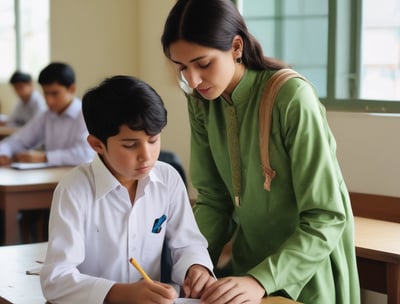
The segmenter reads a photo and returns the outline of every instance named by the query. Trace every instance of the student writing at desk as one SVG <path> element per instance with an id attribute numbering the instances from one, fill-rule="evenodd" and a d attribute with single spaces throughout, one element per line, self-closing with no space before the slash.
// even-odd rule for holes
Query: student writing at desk
<path id="1" fill-rule="evenodd" d="M 23 127 L 17 132 L 6 138 L 0 142 L 0 165 L 9 165 L 12 161 L 27 162 L 44 162 L 51 166 L 57 166 L 76 165 L 90 161 L 94 154 L 86 140 L 88 133 L 83 118 L 81 108 L 81 100 L 75 97 L 75 75 L 73 70 L 68 64 L 55 62 L 50 64 L 41 71 L 39 75 L 39 81 L 43 90 L 48 109 L 32 119 Z M 43 147 L 45 150 L 34 150 L 38 147 Z"/>
<path id="2" fill-rule="evenodd" d="M 14 127 L 20 127 L 26 124 L 30 120 L 37 115 L 45 111 L 47 107 L 44 99 L 42 95 L 36 90 L 34 88 L 31 75 L 19 71 L 14 72 L 9 81 L 13 88 L 19 99 L 15 105 L 13 110 L 9 116 L 8 116 L 6 121 L 1 122 L 0 125 L 4 125 Z"/>
<path id="3" fill-rule="evenodd" d="M 288 79 L 276 96 L 272 112 L 269 152 L 272 167 L 276 173 L 269 185 L 262 169 L 259 134 L 259 112 L 262 94 L 269 78 L 286 65 L 264 56 L 260 44 L 249 32 L 241 15 L 231 0 L 177 0 L 167 19 L 162 38 L 163 50 L 176 68 L 186 92 L 191 130 L 191 181 L 199 192 L 194 211 L 200 229 L 207 239 L 211 256 L 216 263 L 225 244 L 232 240 L 232 260 L 219 280 L 204 292 L 202 300 L 212 304 L 237 303 L 257 303 L 264 295 L 279 295 L 310 304 L 358 304 L 360 299 L 353 232 L 353 219 L 348 192 L 336 156 L 336 145 L 325 116 L 325 110 L 309 82 L 298 78 Z"/>
<path id="4" fill-rule="evenodd" d="M 116 76 L 107 80 L 83 96 L 83 112 L 89 133 L 88 141 L 97 155 L 91 163 L 79 166 L 62 179 L 55 190 L 50 214 L 48 250 L 40 275 L 42 289 L 46 299 L 52 303 L 172 303 L 177 296 L 176 290 L 170 285 L 158 282 L 161 276 L 160 269 L 163 244 L 166 239 L 172 254 L 172 282 L 183 286 L 183 292 L 187 297 L 200 297 L 204 288 L 216 281 L 212 274 L 213 266 L 207 250 L 207 242 L 199 231 L 194 218 L 185 185 L 179 174 L 171 165 L 157 161 L 160 152 L 161 132 L 167 122 L 167 114 L 161 98 L 150 86 L 138 79 L 125 76 Z M 135 259 L 153 281 L 141 280 L 141 274 L 131 266 L 129 261 L 131 257 Z"/>
<path id="5" fill-rule="evenodd" d="M 81 105 L 81 100 L 75 96 L 75 74 L 72 68 L 68 64 L 56 62 L 50 64 L 41 71 L 38 79 L 44 93 L 48 109 L 36 116 L 15 133 L 7 137 L 0 142 L 0 165 L 5 166 L 12 162 L 45 163 L 49 166 L 70 166 L 77 165 L 91 161 L 94 154 L 86 140 L 88 134 L 82 114 Z M 31 226 L 38 221 L 38 217 L 47 217 L 46 211 L 24 211 L 22 214 L 21 225 L 23 242 L 36 241 L 35 228 Z"/>

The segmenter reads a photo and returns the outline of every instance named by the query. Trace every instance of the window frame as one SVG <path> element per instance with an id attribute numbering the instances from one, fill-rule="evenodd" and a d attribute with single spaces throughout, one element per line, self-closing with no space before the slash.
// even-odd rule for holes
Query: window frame
<path id="1" fill-rule="evenodd" d="M 359 96 L 359 80 L 361 69 L 360 55 L 361 51 L 362 11 L 362 6 L 363 0 L 328 0 L 328 33 L 326 83 L 326 97 L 320 97 L 321 102 L 326 106 L 327 110 L 352 112 L 375 113 L 400 113 L 400 101 L 360 99 L 355 96 Z M 338 58 L 338 48 L 341 43 L 345 43 L 344 47 L 349 48 L 346 52 L 346 58 Z M 340 79 L 337 77 L 340 66 L 346 71 L 347 79 Z M 351 96 L 348 98 L 338 98 L 338 87 L 348 91 L 344 96 Z M 246 0 L 236 0 L 235 3 L 241 12 Z M 339 15 L 346 18 L 343 26 L 343 19 L 338 19 Z M 339 61 L 345 59 L 346 63 Z M 342 28 L 338 29 L 339 23 Z"/>

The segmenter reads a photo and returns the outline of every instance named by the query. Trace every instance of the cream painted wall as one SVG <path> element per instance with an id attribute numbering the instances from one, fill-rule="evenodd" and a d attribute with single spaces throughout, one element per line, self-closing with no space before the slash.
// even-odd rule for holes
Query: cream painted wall
<path id="1" fill-rule="evenodd" d="M 51 31 L 51 61 L 63 61 L 71 64 L 77 74 L 77 83 L 78 95 L 82 96 L 87 89 L 96 84 L 104 78 L 116 74 L 134 74 L 137 70 L 139 44 L 138 39 L 138 1 L 126 0 L 111 1 L 107 0 L 70 0 L 66 1 L 51 1 L 50 15 Z"/>
<path id="2" fill-rule="evenodd" d="M 399 175 L 400 165 L 400 138 L 399 134 L 400 126 L 400 115 L 383 115 L 356 113 L 328 112 L 328 119 L 332 130 L 336 138 L 338 149 L 338 156 L 349 190 L 354 191 L 377 194 L 396 196 L 400 196 L 400 179 Z"/>
<path id="3" fill-rule="evenodd" d="M 8 79 L 6 83 L 0 83 L 0 113 L 3 114 L 9 114 L 11 111 L 16 101 L 17 97 L 14 93 L 14 92 L 12 88 L 8 83 Z"/>
<path id="4" fill-rule="evenodd" d="M 170 0 L 141 0 L 139 7 L 140 14 L 139 19 L 139 29 L 138 34 L 140 42 L 138 73 L 140 77 L 154 87 L 162 97 L 168 112 L 168 123 L 163 132 L 162 139 L 162 145 L 163 149 L 171 150 L 177 152 L 188 174 L 189 156 L 189 125 L 188 116 L 186 110 L 186 102 L 183 93 L 178 89 L 174 72 L 173 67 L 163 54 L 160 40 L 162 34 L 164 22 L 168 13 L 174 2 Z M 195 196 L 195 191 L 190 187 L 191 196 Z"/>

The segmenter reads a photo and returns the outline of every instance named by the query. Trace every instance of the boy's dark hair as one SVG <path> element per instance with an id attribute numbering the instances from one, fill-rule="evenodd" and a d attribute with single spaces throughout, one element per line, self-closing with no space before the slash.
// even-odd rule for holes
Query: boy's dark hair
<path id="1" fill-rule="evenodd" d="M 106 146 L 108 137 L 118 135 L 121 125 L 126 125 L 132 130 L 143 130 L 148 135 L 155 135 L 161 132 L 167 123 L 167 112 L 164 106 L 162 99 L 152 87 L 140 79 L 134 77 L 118 75 L 113 77 L 105 79 L 99 86 L 93 88 L 86 92 L 82 99 L 82 109 L 86 125 L 89 133 L 100 139 Z"/>
<path id="2" fill-rule="evenodd" d="M 28 83 L 32 81 L 32 78 L 30 74 L 24 73 L 20 71 L 15 71 L 12 75 L 9 81 L 10 84 L 23 83 Z"/>
<path id="3" fill-rule="evenodd" d="M 42 85 L 47 85 L 57 83 L 68 88 L 75 83 L 75 75 L 74 71 L 71 66 L 65 63 L 55 62 L 51 63 L 42 70 L 39 75 L 38 82 Z"/>

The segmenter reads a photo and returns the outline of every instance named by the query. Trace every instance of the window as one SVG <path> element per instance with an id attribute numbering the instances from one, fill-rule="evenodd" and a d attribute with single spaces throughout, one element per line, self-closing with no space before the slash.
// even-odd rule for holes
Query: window
<path id="1" fill-rule="evenodd" d="M 390 100 L 400 100 L 400 0 L 391 0 L 379 1 L 369 0 L 363 2 L 363 16 L 361 42 L 362 42 L 361 66 L 360 97 L 368 99 L 377 99 L 382 98 Z"/>
<path id="2" fill-rule="evenodd" d="M 400 113 L 400 0 L 274 0 L 240 0 L 236 2 L 244 17 L 251 33 L 260 41 L 266 55 L 278 58 L 290 64 L 298 71 L 307 77 L 315 86 L 321 99 L 329 108 L 334 109 L 374 112 L 393 112 Z"/>
<path id="3" fill-rule="evenodd" d="M 49 59 L 49 0 L 0 0 L 0 81 L 7 82 L 12 73 L 18 68 L 36 77 L 42 68 L 48 63 Z"/>

